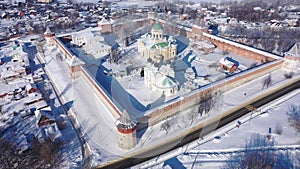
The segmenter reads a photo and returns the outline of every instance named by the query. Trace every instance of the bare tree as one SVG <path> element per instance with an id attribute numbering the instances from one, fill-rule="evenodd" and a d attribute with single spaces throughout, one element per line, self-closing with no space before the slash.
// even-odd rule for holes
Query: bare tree
<path id="1" fill-rule="evenodd" d="M 190 124 L 193 124 L 194 120 L 195 121 L 199 114 L 197 110 L 197 107 L 195 107 L 186 115 L 188 115 L 188 119 L 190 122 Z M 198 107 L 200 107 L 199 105 Z"/>
<path id="2" fill-rule="evenodd" d="M 286 72 L 285 74 L 284 72 L 284 77 L 287 79 L 289 79 L 293 77 L 293 72 Z"/>
<path id="3" fill-rule="evenodd" d="M 202 97 L 199 105 L 198 110 L 197 112 L 202 116 L 203 114 L 207 114 L 214 106 L 218 106 L 218 100 L 220 96 L 220 91 L 215 91 L 217 92 L 212 92 L 208 93 Z"/>
<path id="4" fill-rule="evenodd" d="M 226 50 L 225 49 L 222 53 L 222 55 L 225 55 L 223 56 L 228 55 L 229 55 L 229 52 Z"/>
<path id="5" fill-rule="evenodd" d="M 107 8 L 110 7 L 111 3 L 110 1 L 103 1 L 103 7 Z"/>
<path id="6" fill-rule="evenodd" d="M 252 64 L 251 62 L 250 68 L 253 68 L 257 66 L 259 64 L 257 62 L 253 62 Z"/>
<path id="7" fill-rule="evenodd" d="M 15 158 L 15 147 L 9 142 L 1 138 L 0 141 L 0 149 L 1 151 L 0 156 L 1 164 L 0 168 L 7 169 L 13 168 L 15 161 L 14 156 Z"/>
<path id="8" fill-rule="evenodd" d="M 275 127 L 275 131 L 274 131 L 276 134 L 281 135 L 283 130 L 282 125 L 279 123 L 277 123 Z"/>
<path id="9" fill-rule="evenodd" d="M 291 105 L 289 109 L 288 116 L 289 116 L 288 119 L 290 125 L 294 127 L 295 127 L 295 128 L 299 133 L 300 131 L 300 106 L 292 105 Z"/>
<path id="10" fill-rule="evenodd" d="M 262 91 L 265 87 L 266 89 L 269 88 L 272 84 L 272 78 L 270 73 L 266 78 L 264 78 L 262 82 L 263 86 L 262 87 Z"/>
<path id="11" fill-rule="evenodd" d="M 275 143 L 274 139 L 269 140 L 263 135 L 256 134 L 251 137 L 249 141 L 247 141 L 245 147 L 245 151 L 236 154 L 236 155 L 232 156 L 228 163 L 222 168 L 224 169 L 241 168 L 257 169 L 268 168 L 293 168 L 293 162 L 291 153 L 289 152 L 281 153 L 283 152 L 277 152 L 271 149 L 266 149 L 272 147 L 276 144 Z M 299 163 L 299 160 L 296 162 Z"/>
<path id="12" fill-rule="evenodd" d="M 261 39 L 261 44 L 264 50 L 269 51 L 267 52 L 272 52 L 275 48 L 276 40 L 273 38 L 263 38 L 265 39 Z M 266 37 L 268 36 L 272 36 L 270 35 L 266 35 Z"/>
<path id="13" fill-rule="evenodd" d="M 37 161 L 35 157 L 32 154 L 30 150 L 25 152 L 19 152 L 17 147 L 12 143 L 8 141 L 1 138 L 0 139 L 0 152 L 1 150 L 0 156 L 1 166 L 0 164 L 0 169 L 4 169 L 21 168 L 39 168 L 38 164 L 37 166 Z"/>
<path id="14" fill-rule="evenodd" d="M 45 49 L 44 42 L 42 40 L 38 40 L 36 45 L 38 52 L 40 52 L 41 53 L 44 58 L 45 56 Z M 40 39 L 42 38 L 41 36 Z"/>
<path id="15" fill-rule="evenodd" d="M 177 32 L 177 25 L 176 20 L 171 18 L 171 16 L 169 16 L 165 25 L 164 26 L 164 30 L 166 33 L 167 34 L 171 36 L 175 36 Z"/>
<path id="16" fill-rule="evenodd" d="M 63 58 L 62 54 L 58 52 L 56 55 L 56 59 L 60 61 L 64 60 L 63 59 Z"/>
<path id="17" fill-rule="evenodd" d="M 32 157 L 35 158 L 37 158 L 39 162 L 39 168 L 58 168 L 63 161 L 63 157 L 61 152 L 60 150 L 63 144 L 63 142 L 61 141 L 55 140 L 48 137 L 42 142 L 39 141 L 35 139 L 33 141 Z"/>
<path id="18" fill-rule="evenodd" d="M 167 133 L 166 134 L 170 131 L 171 126 L 169 118 L 168 120 L 167 120 L 161 124 L 161 130 L 163 130 Z"/>

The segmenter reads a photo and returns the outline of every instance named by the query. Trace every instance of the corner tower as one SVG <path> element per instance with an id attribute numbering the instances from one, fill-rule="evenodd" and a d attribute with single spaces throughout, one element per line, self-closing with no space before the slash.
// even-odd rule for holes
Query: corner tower
<path id="1" fill-rule="evenodd" d="M 46 40 L 46 44 L 49 46 L 53 46 L 54 44 L 53 38 L 54 36 L 54 32 L 53 34 L 48 26 L 44 34 L 44 36 Z"/>
<path id="2" fill-rule="evenodd" d="M 292 73 L 296 72 L 300 70 L 300 42 L 296 43 L 295 43 L 292 48 L 288 51 L 284 53 L 284 62 L 282 66 L 283 69 L 288 72 L 292 72 Z"/>
<path id="3" fill-rule="evenodd" d="M 68 61 L 67 62 L 68 64 L 71 77 L 74 79 L 78 78 L 81 74 L 81 69 L 80 67 L 85 65 L 86 64 L 77 57 L 78 56 L 73 55 L 71 59 Z"/>
<path id="4" fill-rule="evenodd" d="M 118 144 L 120 148 L 128 150 L 133 148 L 135 147 L 137 143 L 136 132 L 136 126 L 137 126 L 136 122 L 131 119 L 127 111 L 124 108 L 124 110 L 121 117 L 116 121 L 116 126 L 118 130 L 119 136 L 118 140 Z"/>

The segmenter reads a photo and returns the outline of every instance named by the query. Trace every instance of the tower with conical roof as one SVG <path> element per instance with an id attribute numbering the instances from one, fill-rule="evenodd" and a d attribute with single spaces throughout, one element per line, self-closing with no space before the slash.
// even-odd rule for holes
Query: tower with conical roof
<path id="1" fill-rule="evenodd" d="M 290 48 L 290 50 L 284 53 L 284 64 L 283 62 L 282 67 L 286 72 L 290 72 L 294 73 L 299 70 L 300 70 L 300 42 L 296 43 Z"/>
<path id="2" fill-rule="evenodd" d="M 49 46 L 53 46 L 54 44 L 54 39 L 53 41 L 54 33 L 53 34 L 48 26 L 44 34 L 44 36 L 46 40 L 46 44 Z"/>
<path id="3" fill-rule="evenodd" d="M 78 78 L 81 74 L 81 69 L 80 67 L 85 65 L 85 64 L 81 59 L 74 55 L 73 55 L 71 59 L 68 62 L 67 60 L 68 67 L 69 65 L 70 74 L 73 79 Z"/>
<path id="4" fill-rule="evenodd" d="M 131 119 L 127 111 L 124 108 L 124 110 L 121 117 L 116 121 L 116 126 L 118 130 L 119 135 L 118 142 L 119 147 L 123 149 L 127 150 L 131 149 L 135 147 L 137 143 L 136 132 L 137 123 Z"/>

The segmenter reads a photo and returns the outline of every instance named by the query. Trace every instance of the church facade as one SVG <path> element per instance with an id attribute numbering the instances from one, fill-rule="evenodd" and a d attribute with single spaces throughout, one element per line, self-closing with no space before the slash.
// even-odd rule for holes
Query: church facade
<path id="1" fill-rule="evenodd" d="M 159 23 L 157 22 L 153 24 L 151 32 L 143 36 L 139 39 L 138 40 L 138 50 L 142 55 L 142 56 L 146 58 L 150 58 L 153 60 L 158 57 L 162 57 L 164 61 L 165 60 L 169 60 L 177 56 L 177 46 L 175 38 L 171 36 L 168 37 L 164 35 L 163 26 Z"/>

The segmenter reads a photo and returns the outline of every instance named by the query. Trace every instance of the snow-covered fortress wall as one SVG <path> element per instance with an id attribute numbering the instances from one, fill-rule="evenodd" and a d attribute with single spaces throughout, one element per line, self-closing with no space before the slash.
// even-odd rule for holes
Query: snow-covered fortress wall
<path id="1" fill-rule="evenodd" d="M 119 108 L 117 104 L 112 101 L 111 97 L 101 88 L 100 83 L 99 85 L 94 77 L 83 67 L 81 67 L 81 71 L 82 73 L 81 75 L 89 85 L 95 93 L 100 99 L 106 107 L 112 114 L 116 119 L 120 118 L 120 117 L 122 113 Z"/>
<path id="2" fill-rule="evenodd" d="M 217 91 L 225 92 L 231 89 L 239 86 L 245 83 L 262 76 L 268 73 L 281 68 L 283 62 L 283 58 L 277 56 L 257 49 L 228 40 L 212 35 L 205 33 L 205 29 L 196 26 L 192 26 L 191 28 L 182 26 L 177 24 L 178 30 L 184 30 L 187 37 L 199 40 L 205 39 L 209 40 L 213 43 L 219 48 L 223 49 L 236 54 L 250 58 L 259 62 L 264 62 L 264 64 L 262 65 L 235 75 L 231 77 L 211 84 L 203 87 L 183 96 L 172 101 L 167 104 L 162 105 L 146 112 L 144 118 L 137 119 L 138 123 L 138 129 L 141 129 L 147 126 L 155 124 L 162 120 L 174 115 L 180 111 L 191 107 L 199 104 L 201 97 L 210 92 Z M 86 71 L 84 67 L 80 67 L 81 75 L 88 83 L 97 96 L 101 99 L 108 109 L 116 119 L 122 114 L 119 107 L 116 103 L 112 101 L 110 96 L 106 95 L 108 94 L 102 90 L 93 77 Z M 67 59 L 71 58 L 73 54 L 70 51 L 63 43 L 59 38 L 55 37 L 53 39 L 57 48 L 62 52 L 63 52 Z M 161 24 L 170 24 L 165 22 Z M 144 20 L 139 23 L 146 22 Z"/>
<path id="3" fill-rule="evenodd" d="M 110 98 L 102 88 L 97 83 L 93 76 L 88 73 L 83 66 L 80 66 L 79 70 L 77 73 L 88 83 L 91 88 L 95 93 L 101 100 L 116 119 L 120 117 L 121 113 L 120 109 L 118 107 Z M 70 50 L 60 39 L 60 38 L 56 36 L 52 36 L 54 37 L 51 37 L 57 49 L 58 50 L 63 54 L 64 58 L 68 60 L 69 61 L 75 54 L 72 52 Z"/>
<path id="4" fill-rule="evenodd" d="M 277 61 L 269 62 L 264 65 L 241 73 L 217 82 L 208 85 L 194 91 L 186 95 L 181 97 L 166 105 L 163 105 L 147 112 L 145 117 L 138 120 L 140 124 L 146 123 L 150 125 L 156 124 L 162 120 L 174 115 L 180 111 L 191 107 L 197 105 L 201 101 L 201 97 L 211 92 L 216 91 L 226 92 L 243 84 L 250 81 L 262 76 L 273 71 L 281 68 L 283 60 L 275 60 Z"/>
<path id="5" fill-rule="evenodd" d="M 59 50 L 63 55 L 64 53 L 64 58 L 71 59 L 74 54 L 68 49 L 70 48 L 67 48 L 63 42 L 59 39 L 59 37 L 54 36 L 53 39 L 55 45 Z"/>
<path id="6" fill-rule="evenodd" d="M 220 49 L 226 51 L 254 60 L 259 63 L 263 63 L 283 58 L 276 55 L 257 49 L 239 43 L 226 39 L 216 36 L 203 32 L 203 36 L 207 37 L 210 41 Z"/>

